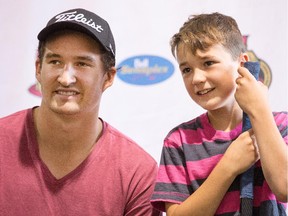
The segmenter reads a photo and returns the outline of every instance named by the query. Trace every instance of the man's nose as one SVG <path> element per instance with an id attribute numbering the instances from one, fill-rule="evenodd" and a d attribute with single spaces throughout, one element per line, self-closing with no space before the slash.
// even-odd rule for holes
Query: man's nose
<path id="1" fill-rule="evenodd" d="M 67 65 L 66 64 L 62 71 L 60 75 L 58 77 L 58 82 L 62 84 L 64 86 L 68 86 L 76 82 L 75 72 L 75 68 L 74 70 L 73 66 Z"/>

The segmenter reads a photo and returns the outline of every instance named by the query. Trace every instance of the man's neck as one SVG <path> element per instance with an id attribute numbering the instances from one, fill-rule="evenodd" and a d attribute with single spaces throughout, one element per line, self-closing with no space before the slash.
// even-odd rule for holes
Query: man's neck
<path id="1" fill-rule="evenodd" d="M 88 156 L 102 133 L 102 121 L 95 116 L 88 118 L 83 117 L 70 119 L 66 120 L 65 118 L 53 115 L 44 115 L 39 108 L 34 110 L 34 120 L 37 133 L 37 138 L 40 157 L 47 166 L 51 172 L 56 178 L 60 178 L 72 171 Z"/>

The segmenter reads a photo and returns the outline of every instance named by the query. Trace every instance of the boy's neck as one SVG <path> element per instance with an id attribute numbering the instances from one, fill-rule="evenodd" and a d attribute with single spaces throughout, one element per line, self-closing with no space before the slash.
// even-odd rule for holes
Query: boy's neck
<path id="1" fill-rule="evenodd" d="M 238 109 L 226 110 L 222 109 L 210 111 L 208 111 L 208 118 L 210 123 L 213 127 L 214 129 L 228 132 L 232 130 L 242 121 L 243 112 L 240 108 Z"/>

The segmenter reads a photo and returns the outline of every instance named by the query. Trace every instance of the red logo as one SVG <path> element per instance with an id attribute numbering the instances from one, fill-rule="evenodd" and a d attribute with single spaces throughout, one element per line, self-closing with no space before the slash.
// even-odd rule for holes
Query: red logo
<path id="1" fill-rule="evenodd" d="M 41 91 L 40 83 L 37 82 L 37 83 L 33 85 L 28 89 L 30 93 L 36 96 L 42 97 L 40 96 L 42 96 Z"/>

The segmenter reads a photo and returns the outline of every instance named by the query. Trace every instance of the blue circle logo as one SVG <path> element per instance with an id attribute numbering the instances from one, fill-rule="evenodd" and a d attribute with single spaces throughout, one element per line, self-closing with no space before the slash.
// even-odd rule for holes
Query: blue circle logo
<path id="1" fill-rule="evenodd" d="M 127 83 L 137 85 L 149 85 L 158 83 L 168 79 L 172 75 L 174 71 L 174 67 L 172 63 L 166 59 L 158 56 L 148 55 L 142 55 L 138 56 L 134 56 L 127 59 L 121 62 L 117 67 L 118 68 L 117 75 L 121 80 Z"/>

